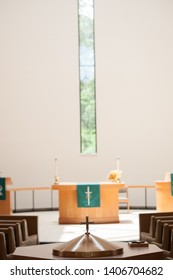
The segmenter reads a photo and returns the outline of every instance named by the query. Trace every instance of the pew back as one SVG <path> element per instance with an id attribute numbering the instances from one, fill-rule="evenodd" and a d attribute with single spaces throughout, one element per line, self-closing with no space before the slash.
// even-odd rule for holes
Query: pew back
<path id="1" fill-rule="evenodd" d="M 25 240 L 27 238 L 28 234 L 27 223 L 25 219 L 14 220 L 6 219 L 8 220 L 2 219 L 1 221 L 0 219 L 0 224 L 4 223 L 5 224 L 10 224 L 8 223 L 13 224 L 19 223 L 21 228 L 22 235 L 22 239 Z"/>
<path id="2" fill-rule="evenodd" d="M 0 232 L 4 234 L 6 243 L 5 244 L 5 249 L 4 246 L 2 252 L 7 254 L 5 255 L 9 254 L 12 254 L 14 251 L 16 247 L 15 240 L 14 228 L 13 227 L 10 227 L 6 228 L 0 228 Z M 1 235 L 1 240 L 3 240 L 3 238 Z M 6 253 L 5 251 L 6 248 Z"/>
<path id="3" fill-rule="evenodd" d="M 151 216 L 170 216 L 172 215 L 173 217 L 173 212 L 152 212 L 150 213 L 140 213 L 139 216 L 139 237 L 141 240 L 141 232 L 145 232 L 150 233 Z"/>
<path id="4" fill-rule="evenodd" d="M 0 215 L 0 220 L 5 220 L 9 219 L 10 220 L 20 220 L 18 219 L 26 220 L 27 222 L 28 231 L 28 235 L 32 235 L 37 234 L 38 236 L 38 216 L 32 215 Z"/>
<path id="5" fill-rule="evenodd" d="M 163 226 L 163 233 L 162 242 L 163 246 L 162 247 L 164 250 L 171 251 L 171 236 L 173 232 L 172 229 L 173 231 L 173 224 L 170 225 L 170 224 L 165 223 Z M 172 245 L 173 247 L 173 244 Z"/>
<path id="6" fill-rule="evenodd" d="M 21 227 L 20 223 L 0 223 L 0 232 L 2 228 L 7 228 L 5 229 L 12 228 L 14 229 L 14 234 L 15 242 L 17 247 L 20 246 L 22 246 L 22 242 L 23 242 L 22 238 L 22 234 Z"/>
<path id="7" fill-rule="evenodd" d="M 162 220 L 158 219 L 156 223 L 156 235 L 155 242 L 159 243 L 160 244 L 164 243 L 162 242 L 163 240 L 163 228 L 164 224 L 173 225 L 173 220 Z"/>

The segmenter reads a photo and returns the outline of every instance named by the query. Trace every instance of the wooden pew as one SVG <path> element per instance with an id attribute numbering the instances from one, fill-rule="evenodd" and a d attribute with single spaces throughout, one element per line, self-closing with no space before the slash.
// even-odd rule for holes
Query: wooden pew
<path id="1" fill-rule="evenodd" d="M 150 221 L 150 225 L 149 232 L 141 232 L 140 235 L 141 240 L 144 240 L 150 243 L 154 242 L 154 241 L 158 242 L 161 240 L 158 240 L 159 236 L 160 233 L 161 235 L 161 231 L 159 231 L 160 229 L 158 228 L 157 221 L 160 220 L 164 221 L 169 220 L 173 220 L 173 215 L 167 216 L 156 216 L 152 215 Z"/>
<path id="2" fill-rule="evenodd" d="M 0 224 L 3 223 L 9 224 L 10 223 L 12 224 L 19 223 L 21 228 L 22 236 L 22 241 L 21 245 L 28 246 L 33 245 L 37 245 L 38 243 L 38 236 L 36 234 L 29 236 L 28 232 L 28 228 L 27 221 L 26 219 L 12 220 L 8 220 L 10 219 L 5 220 L 1 219 L 3 220 L 0 220 Z"/>
<path id="3" fill-rule="evenodd" d="M 164 226 L 165 224 L 172 225 L 173 225 L 173 220 L 169 220 L 165 219 L 167 220 L 157 220 L 156 229 L 155 243 L 158 244 L 163 244 L 163 232 Z"/>
<path id="4" fill-rule="evenodd" d="M 164 224 L 163 233 L 163 243 L 162 241 L 163 245 L 163 249 L 169 251 L 171 251 L 171 236 L 173 228 L 173 224 L 169 225 L 171 224 Z"/>
<path id="5" fill-rule="evenodd" d="M 26 237 L 27 241 L 26 242 L 29 246 L 29 242 L 33 245 L 39 244 L 38 226 L 38 216 L 22 215 L 0 215 L 0 220 L 26 220 L 27 224 L 27 228 Z"/>
<path id="6" fill-rule="evenodd" d="M 153 212 L 149 213 L 140 213 L 139 216 L 139 239 L 142 240 L 142 239 L 141 233 L 143 232 L 147 232 L 145 233 L 151 234 L 150 231 L 151 217 L 153 216 L 157 217 L 155 216 L 173 216 L 173 212 Z"/>
<path id="7" fill-rule="evenodd" d="M 173 229 L 171 232 L 171 236 L 170 249 L 169 258 L 172 259 L 173 259 Z"/>
<path id="8" fill-rule="evenodd" d="M 4 229 L 13 228 L 14 230 L 14 235 L 16 247 L 22 246 L 23 245 L 22 243 L 23 239 L 22 241 L 22 235 L 20 223 L 0 223 L 0 230 L 1 232 L 3 228 Z"/>
<path id="9" fill-rule="evenodd" d="M 8 254 L 7 252 L 6 237 L 4 232 L 0 232 L 0 260 L 12 259 L 12 254 Z"/>
<path id="10" fill-rule="evenodd" d="M 158 247 L 162 249 L 165 257 L 165 259 L 173 259 L 173 224 L 163 223 L 163 228 L 162 239 L 161 243 L 156 242 L 152 242 L 152 244 L 154 244 L 158 246 Z"/>
<path id="11" fill-rule="evenodd" d="M 11 259 L 12 257 L 12 255 L 16 248 L 15 240 L 14 229 L 13 227 L 10 227 L 6 228 L 1 228 L 0 231 L 0 249 L 1 247 L 0 254 L 0 259 Z"/>
<path id="12" fill-rule="evenodd" d="M 19 223 L 21 228 L 22 238 L 22 240 L 24 240 L 25 232 L 25 225 L 24 220 L 20 219 L 22 220 L 18 219 L 20 220 L 8 220 L 10 219 L 5 220 L 1 219 L 3 220 L 0 220 L 0 224 L 14 224 Z"/>

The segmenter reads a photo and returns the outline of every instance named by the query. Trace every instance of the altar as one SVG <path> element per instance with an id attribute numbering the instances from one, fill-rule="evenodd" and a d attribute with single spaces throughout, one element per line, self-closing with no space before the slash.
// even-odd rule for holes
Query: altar
<path id="1" fill-rule="evenodd" d="M 59 190 L 59 224 L 77 224 L 84 223 L 87 215 L 91 223 L 119 223 L 119 207 L 118 198 L 120 189 L 125 188 L 125 183 L 99 182 L 100 190 L 100 205 L 95 207 L 78 207 L 77 187 L 78 183 L 61 183 L 52 185 L 52 190 Z"/>

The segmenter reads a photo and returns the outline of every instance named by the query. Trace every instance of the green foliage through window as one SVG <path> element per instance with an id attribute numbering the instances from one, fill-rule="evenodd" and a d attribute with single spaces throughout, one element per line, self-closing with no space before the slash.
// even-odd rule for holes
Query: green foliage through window
<path id="1" fill-rule="evenodd" d="M 80 75 L 80 126 L 81 148 L 81 153 L 86 154 L 94 154 L 97 152 L 96 125 L 96 108 L 95 85 L 95 60 L 94 37 L 94 0 L 78 0 L 79 26 L 79 53 Z"/>

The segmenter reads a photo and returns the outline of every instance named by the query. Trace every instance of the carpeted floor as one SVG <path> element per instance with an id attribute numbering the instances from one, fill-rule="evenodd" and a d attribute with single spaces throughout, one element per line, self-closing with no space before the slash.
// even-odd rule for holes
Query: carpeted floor
<path id="1" fill-rule="evenodd" d="M 24 215 L 37 215 L 39 218 L 39 239 L 40 243 L 62 242 L 66 242 L 78 236 L 83 235 L 86 231 L 86 226 L 82 224 L 59 224 L 58 221 L 59 211 L 48 211 L 46 212 L 33 212 L 21 213 Z M 129 213 L 125 210 L 120 210 L 119 217 L 121 223 L 109 224 L 91 224 L 89 227 L 89 232 L 94 235 L 101 238 L 105 239 L 109 241 L 124 241 L 139 240 L 139 218 L 138 220 L 139 213 L 146 212 L 146 210 L 133 210 Z M 147 210 L 147 212 L 155 212 L 152 210 Z M 14 215 L 22 215 L 20 213 Z"/>

